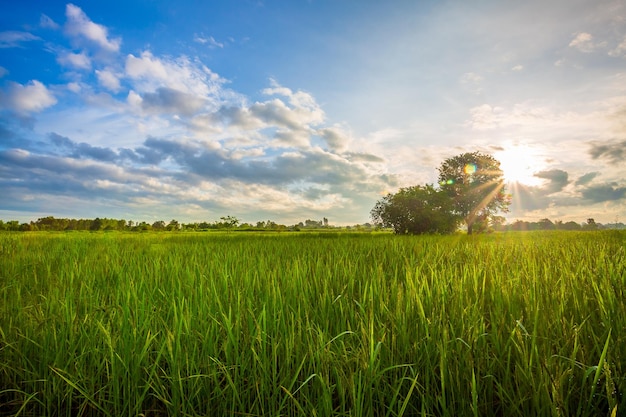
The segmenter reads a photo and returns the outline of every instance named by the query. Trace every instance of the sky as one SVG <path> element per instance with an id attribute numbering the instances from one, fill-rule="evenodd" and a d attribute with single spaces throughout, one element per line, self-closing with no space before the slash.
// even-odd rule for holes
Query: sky
<path id="1" fill-rule="evenodd" d="M 203 1 L 129 0 L 59 2 L 0 0 L 0 219 L 28 221 L 47 216 L 78 218 L 104 217 L 140 221 L 214 221 L 228 214 L 248 223 L 270 220 L 286 225 L 326 217 L 332 225 L 365 224 L 377 200 L 399 188 L 437 182 L 438 168 L 446 158 L 477 150 L 500 159 L 512 202 L 507 220 L 553 220 L 608 223 L 626 221 L 626 2 L 619 0 L 420 0 L 387 2 L 364 0 L 262 0 Z"/>

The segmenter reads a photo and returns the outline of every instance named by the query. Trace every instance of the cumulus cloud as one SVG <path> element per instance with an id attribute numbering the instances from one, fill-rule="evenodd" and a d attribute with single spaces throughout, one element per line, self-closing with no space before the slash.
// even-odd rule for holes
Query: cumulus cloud
<path id="1" fill-rule="evenodd" d="M 609 201 L 614 201 L 626 198 L 626 187 L 620 186 L 616 183 L 611 183 L 609 184 L 599 184 L 590 186 L 582 190 L 582 194 L 584 199 L 588 200 L 592 203 L 597 203 Z"/>
<path id="2" fill-rule="evenodd" d="M 302 149 L 298 151 L 284 152 L 268 158 L 263 151 L 257 148 L 245 153 L 212 147 L 197 141 L 187 141 L 183 142 L 167 139 L 149 137 L 142 146 L 132 149 L 125 149 L 120 152 L 120 157 L 128 158 L 138 163 L 157 165 L 166 160 L 177 165 L 183 171 L 212 181 L 235 180 L 250 184 L 260 184 L 278 186 L 301 183 L 324 184 L 348 190 L 357 184 L 365 183 L 372 180 L 372 175 L 362 166 L 351 161 L 358 158 L 344 158 L 336 154 L 317 148 Z M 361 158 L 376 161 L 375 156 L 363 154 Z M 374 183 L 381 183 L 375 179 Z"/>
<path id="3" fill-rule="evenodd" d="M 85 52 L 76 53 L 65 51 L 60 54 L 57 58 L 57 62 L 62 65 L 79 69 L 85 69 L 87 70 L 91 68 L 91 61 Z"/>
<path id="4" fill-rule="evenodd" d="M 65 151 L 64 155 L 80 159 L 91 159 L 100 161 L 111 162 L 118 160 L 118 154 L 110 148 L 100 147 L 96 147 L 86 143 L 76 143 L 67 137 L 51 132 L 48 136 L 51 142 L 57 147 Z"/>
<path id="5" fill-rule="evenodd" d="M 111 52 L 118 52 L 120 48 L 121 42 L 121 38 L 109 38 L 108 30 L 105 26 L 92 22 L 79 6 L 69 3 L 66 7 L 66 14 L 67 20 L 65 26 L 66 33 L 78 40 L 85 40 L 96 45 L 106 51 Z"/>
<path id="6" fill-rule="evenodd" d="M 121 86 L 119 77 L 111 68 L 106 68 L 102 70 L 97 70 L 95 71 L 99 84 L 103 86 L 109 90 L 115 93 L 119 92 L 121 90 Z"/>
<path id="7" fill-rule="evenodd" d="M 182 56 L 175 59 L 155 57 L 150 51 L 143 51 L 139 57 L 130 54 L 126 57 L 125 66 L 126 76 L 133 81 L 138 92 L 152 92 L 161 87 L 173 89 L 186 93 L 206 97 L 218 95 L 225 81 L 207 67 L 196 60 L 192 61 L 188 57 Z"/>
<path id="8" fill-rule="evenodd" d="M 566 208 L 571 207 L 586 207 L 590 210 L 593 205 L 598 203 L 613 202 L 626 199 L 626 187 L 615 182 L 603 183 L 591 182 L 601 175 L 596 172 L 584 174 L 578 180 L 573 183 L 573 187 L 565 187 L 572 184 L 568 179 L 568 172 L 556 169 L 538 173 L 538 177 L 548 180 L 545 184 L 538 186 L 530 186 L 517 183 L 510 191 L 513 197 L 511 209 L 513 213 L 535 212 L 534 216 L 547 216 L 546 212 L 556 207 Z"/>
<path id="9" fill-rule="evenodd" d="M 207 122 L 208 122 L 214 125 L 221 123 L 228 125 L 237 129 L 248 130 L 253 130 L 260 129 L 266 126 L 264 122 L 250 111 L 250 109 L 245 107 L 231 106 L 222 106 L 215 114 L 205 115 Z"/>
<path id="10" fill-rule="evenodd" d="M 330 149 L 334 151 L 341 152 L 345 150 L 349 142 L 349 138 L 347 134 L 341 129 L 337 127 L 330 127 L 326 128 L 320 129 L 316 133 L 324 139 Z"/>
<path id="11" fill-rule="evenodd" d="M 592 142 L 590 145 L 589 153 L 593 159 L 603 159 L 608 160 L 609 163 L 615 165 L 624 164 L 626 160 L 626 139 L 621 141 Z"/>
<path id="12" fill-rule="evenodd" d="M 597 172 L 590 172 L 592 173 L 588 173 L 581 176 L 576 180 L 575 185 L 585 185 L 589 183 L 601 173 Z"/>
<path id="13" fill-rule="evenodd" d="M 0 107 L 24 114 L 25 113 L 39 112 L 57 103 L 57 100 L 51 92 L 40 82 L 36 80 L 31 80 L 28 84 L 24 85 L 13 82 L 9 83 L 8 90 L 5 92 L 0 91 Z"/>
<path id="14" fill-rule="evenodd" d="M 5 31 L 0 33 L 0 48 L 6 48 L 21 47 L 23 42 L 27 42 L 34 41 L 42 39 L 28 32 L 18 31 Z"/>
<path id="15" fill-rule="evenodd" d="M 287 98 L 289 103 L 301 116 L 305 116 L 306 118 L 305 122 L 313 124 L 322 123 L 325 119 L 325 114 L 311 94 L 303 91 L 297 91 L 295 92 L 288 88 L 282 86 L 274 80 L 270 78 L 271 87 L 263 90 L 263 93 L 270 96 L 275 95 L 283 96 Z"/>
<path id="16" fill-rule="evenodd" d="M 274 99 L 266 102 L 258 102 L 250 106 L 249 110 L 252 115 L 267 124 L 269 124 L 292 129 L 300 129 L 302 125 L 310 120 L 300 118 L 301 112 L 295 111 L 279 99 Z"/>
<path id="17" fill-rule="evenodd" d="M 80 84 L 76 82 L 71 82 L 67 84 L 66 88 L 70 91 L 75 93 L 79 93 L 81 90 L 82 89 Z"/>
<path id="18" fill-rule="evenodd" d="M 604 46 L 606 43 L 595 43 L 591 34 L 584 32 L 579 32 L 569 44 L 569 47 L 575 48 L 584 53 L 590 53 L 599 48 Z"/>
<path id="19" fill-rule="evenodd" d="M 551 194 L 559 192 L 563 190 L 570 182 L 568 178 L 568 173 L 562 170 L 556 169 L 551 170 L 547 170 L 538 172 L 534 174 L 534 176 L 548 181 L 547 185 L 541 188 L 547 192 L 547 194 Z"/>
<path id="20" fill-rule="evenodd" d="M 143 109 L 147 112 L 154 113 L 180 114 L 190 116 L 199 111 L 205 105 L 205 100 L 197 96 L 169 88 L 162 87 L 151 93 L 145 93 L 142 98 L 141 104 Z"/>

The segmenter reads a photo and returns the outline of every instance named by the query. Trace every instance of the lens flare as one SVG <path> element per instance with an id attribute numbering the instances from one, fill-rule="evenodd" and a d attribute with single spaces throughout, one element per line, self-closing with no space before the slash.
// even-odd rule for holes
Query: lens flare
<path id="1" fill-rule="evenodd" d="M 468 175 L 471 175 L 475 173 L 477 169 L 477 167 L 475 164 L 471 163 L 470 164 L 466 164 L 464 168 L 464 172 Z"/>

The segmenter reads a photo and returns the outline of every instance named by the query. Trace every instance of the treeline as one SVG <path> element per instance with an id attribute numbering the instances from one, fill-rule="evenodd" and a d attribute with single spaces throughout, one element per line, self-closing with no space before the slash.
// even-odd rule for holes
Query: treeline
<path id="1" fill-rule="evenodd" d="M 80 219 L 56 218 L 52 216 L 47 216 L 25 224 L 15 220 L 5 222 L 0 219 L 0 231 L 130 231 L 135 232 L 158 231 L 198 231 L 221 230 L 244 231 L 290 231 L 328 229 L 342 229 L 339 227 L 330 225 L 327 218 L 318 221 L 309 219 L 289 226 L 269 220 L 252 223 L 242 223 L 235 217 L 231 216 L 221 217 L 219 221 L 182 223 L 174 219 L 168 222 L 161 220 L 150 223 L 144 221 L 136 222 L 131 220 L 106 218 Z M 532 222 L 518 220 L 508 224 L 501 222 L 492 225 L 492 230 L 497 231 L 571 230 L 575 231 L 588 230 L 617 229 L 626 229 L 626 224 L 617 222 L 606 224 L 596 223 L 594 219 L 589 219 L 584 223 L 577 223 L 573 221 L 565 222 L 559 220 L 553 221 L 547 218 Z M 352 226 L 346 226 L 342 228 L 353 231 L 371 231 L 378 228 L 374 225 L 366 223 Z"/>
<path id="2" fill-rule="evenodd" d="M 306 221 L 290 226 L 279 224 L 271 220 L 259 221 L 253 224 L 249 223 L 242 223 L 235 217 L 231 216 L 221 217 L 219 221 L 207 222 L 182 223 L 174 219 L 168 222 L 161 220 L 150 223 L 144 221 L 136 222 L 131 220 L 106 218 L 82 219 L 56 218 L 52 216 L 47 216 L 28 223 L 21 223 L 15 220 L 5 222 L 0 219 L 0 231 L 131 231 L 135 232 L 156 231 L 192 231 L 215 230 L 234 230 L 241 231 L 250 230 L 273 231 L 295 231 L 303 229 L 312 229 L 335 228 L 329 224 L 327 217 L 320 221 L 307 219 Z M 355 224 L 355 229 L 361 226 Z"/>
<path id="3" fill-rule="evenodd" d="M 535 222 L 531 222 L 518 220 L 509 224 L 504 224 L 494 225 L 493 229 L 497 231 L 522 231 L 545 230 L 561 230 L 580 231 L 608 229 L 626 229 L 626 225 L 622 223 L 614 223 L 606 224 L 596 223 L 594 219 L 590 218 L 584 223 L 577 223 L 573 221 L 565 222 L 558 220 L 553 222 L 549 219 L 545 218 Z"/>

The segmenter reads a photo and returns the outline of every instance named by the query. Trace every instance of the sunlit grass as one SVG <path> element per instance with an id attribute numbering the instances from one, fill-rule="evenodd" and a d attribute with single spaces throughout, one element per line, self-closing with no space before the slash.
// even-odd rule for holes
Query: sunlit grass
<path id="1" fill-rule="evenodd" d="M 583 232 L 495 234 L 488 236 L 407 237 L 384 234 L 141 234 L 0 234 L 0 415 L 120 416 L 209 415 L 427 416 L 502 415 L 597 416 L 623 413 L 626 363 L 626 233 Z"/>

